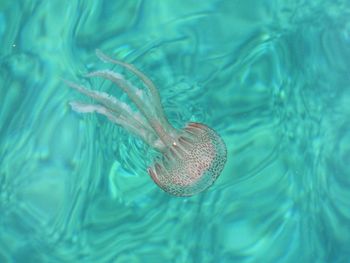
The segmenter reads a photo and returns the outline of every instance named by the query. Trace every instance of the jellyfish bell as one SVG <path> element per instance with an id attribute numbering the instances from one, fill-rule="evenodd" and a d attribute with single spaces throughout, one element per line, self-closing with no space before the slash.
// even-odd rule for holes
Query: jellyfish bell
<path id="1" fill-rule="evenodd" d="M 170 194 L 178 196 L 190 196 L 203 191 L 213 184 L 221 172 L 226 161 L 226 147 L 220 136 L 213 130 L 203 124 L 197 123 L 189 123 L 177 140 L 163 152 L 163 157 L 159 162 L 155 162 L 153 166 L 148 168 L 148 172 L 157 185 Z"/>
<path id="2" fill-rule="evenodd" d="M 93 99 L 99 104 L 90 104 L 78 102 L 71 102 L 70 104 L 73 110 L 82 113 L 90 113 L 95 112 L 104 115 L 111 121 L 123 127 L 140 138 L 160 153 L 160 157 L 148 169 L 148 173 L 157 185 L 167 193 L 177 196 L 190 196 L 202 192 L 212 185 L 223 170 L 227 157 L 227 150 L 224 142 L 214 130 L 203 124 L 191 122 L 182 130 L 175 129 L 168 121 L 162 107 L 158 91 L 152 81 L 140 71 L 132 65 L 109 57 L 98 50 L 97 55 L 102 61 L 117 64 L 130 71 L 140 78 L 148 89 L 146 93 L 132 85 L 120 74 L 107 70 L 96 71 L 88 74 L 87 77 L 101 77 L 110 80 L 125 92 L 141 113 L 135 112 L 126 104 L 106 93 L 90 90 L 83 86 L 71 82 L 65 81 L 68 86 Z"/>

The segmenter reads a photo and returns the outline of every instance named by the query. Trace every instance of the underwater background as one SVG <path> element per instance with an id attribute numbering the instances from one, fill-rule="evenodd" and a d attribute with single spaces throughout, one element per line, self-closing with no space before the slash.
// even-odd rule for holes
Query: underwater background
<path id="1" fill-rule="evenodd" d="M 346 0 L 213 0 L 201 1 L 189 0 L 69 1 L 1 0 L 0 6 L 0 263 L 83 262 L 109 263 L 144 262 L 168 262 L 183 263 L 222 262 L 341 263 L 350 261 L 350 3 Z M 146 172 L 156 152 L 137 138 L 100 116 L 76 114 L 67 104 L 72 100 L 84 100 L 83 96 L 68 88 L 61 79 L 68 79 L 111 94 L 127 102 L 127 97 L 109 82 L 98 79 L 88 80 L 83 75 L 95 69 L 114 69 L 111 65 L 100 62 L 94 53 L 97 48 L 111 56 L 134 64 L 153 80 L 159 90 L 164 108 L 171 123 L 177 127 L 183 127 L 190 121 L 202 122 L 215 129 L 227 143 L 228 159 L 224 170 L 213 186 L 203 193 L 185 198 L 170 196 L 157 187 Z"/>

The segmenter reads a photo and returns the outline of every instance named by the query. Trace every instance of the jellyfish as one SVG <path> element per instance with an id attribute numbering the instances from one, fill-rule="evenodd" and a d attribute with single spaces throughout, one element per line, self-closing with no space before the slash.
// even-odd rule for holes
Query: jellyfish
<path id="1" fill-rule="evenodd" d="M 169 194 L 177 196 L 192 196 L 205 190 L 213 184 L 223 170 L 227 157 L 226 145 L 220 136 L 214 130 L 202 123 L 190 122 L 182 129 L 177 129 L 170 124 L 163 110 L 158 90 L 152 81 L 143 73 L 133 65 L 122 61 L 116 60 L 97 50 L 96 55 L 102 62 L 115 64 L 133 74 L 140 79 L 144 88 L 140 89 L 136 87 L 121 74 L 110 70 L 100 70 L 89 73 L 85 77 L 101 77 L 110 81 L 125 92 L 138 111 L 133 110 L 129 105 L 106 93 L 92 90 L 78 84 L 65 80 L 68 86 L 82 94 L 93 99 L 94 103 L 86 103 L 74 101 L 69 103 L 72 109 L 79 113 L 97 113 L 105 116 L 112 122 L 123 127 L 129 132 L 137 136 L 159 153 L 152 165 L 147 170 L 149 175 L 158 186 Z"/>

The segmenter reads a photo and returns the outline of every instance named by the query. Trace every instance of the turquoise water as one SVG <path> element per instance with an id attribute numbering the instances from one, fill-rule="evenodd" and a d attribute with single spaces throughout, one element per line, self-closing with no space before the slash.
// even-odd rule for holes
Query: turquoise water
<path id="1" fill-rule="evenodd" d="M 174 262 L 178 263 L 227 262 L 337 263 L 350 261 L 350 1 L 338 0 L 205 1 L 184 0 L 178 1 L 70 1 L 64 0 L 38 1 L 2 0 L 0 7 L 0 262 L 32 263 L 53 262 Z M 181 198 L 170 196 L 157 187 L 146 171 L 155 153 L 149 146 L 101 116 L 77 114 L 70 109 L 68 101 L 85 99 L 63 84 L 61 79 L 66 78 L 109 93 L 127 102 L 127 97 L 110 83 L 99 79 L 89 80 L 83 77 L 89 71 L 114 67 L 98 61 L 94 53 L 97 48 L 114 57 L 133 63 L 152 79 L 158 87 L 166 113 L 174 127 L 182 127 L 189 121 L 203 122 L 215 129 L 227 143 L 228 159 L 224 171 L 213 186 L 206 191 L 193 197 Z"/>

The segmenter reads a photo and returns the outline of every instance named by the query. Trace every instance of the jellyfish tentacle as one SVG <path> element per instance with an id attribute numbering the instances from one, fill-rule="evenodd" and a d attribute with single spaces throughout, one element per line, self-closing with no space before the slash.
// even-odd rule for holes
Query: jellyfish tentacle
<path id="1" fill-rule="evenodd" d="M 161 123 L 148 111 L 146 106 L 142 100 L 140 94 L 142 94 L 142 91 L 134 88 L 127 80 L 125 80 L 123 76 L 115 72 L 108 70 L 102 70 L 96 71 L 90 73 L 85 76 L 90 77 L 101 77 L 107 79 L 111 81 L 119 87 L 128 95 L 131 100 L 137 107 L 140 111 L 143 116 L 145 117 L 149 124 L 165 145 L 170 145 L 176 140 L 171 137 L 169 133 L 163 128 Z"/>
<path id="2" fill-rule="evenodd" d="M 141 79 L 141 80 L 145 85 L 147 87 L 151 94 L 151 98 L 150 98 L 153 102 L 155 108 L 155 112 L 160 122 L 163 126 L 166 126 L 166 130 L 171 131 L 171 132 L 176 134 L 177 131 L 170 125 L 165 115 L 165 113 L 161 103 L 160 96 L 158 91 L 154 83 L 143 73 L 133 65 L 119 60 L 113 59 L 107 55 L 102 52 L 101 50 L 97 49 L 96 52 L 97 57 L 102 61 L 112 63 L 112 64 L 116 64 L 126 69 L 127 69 Z"/>

